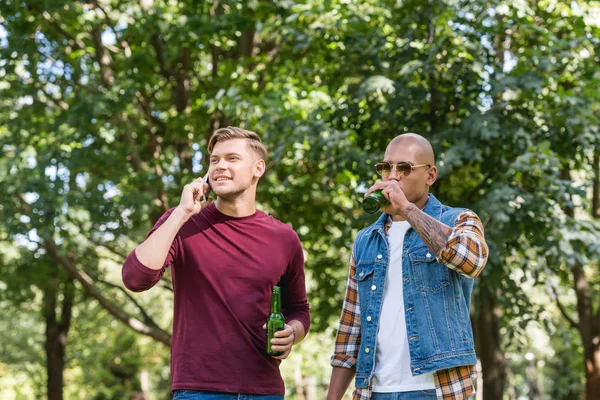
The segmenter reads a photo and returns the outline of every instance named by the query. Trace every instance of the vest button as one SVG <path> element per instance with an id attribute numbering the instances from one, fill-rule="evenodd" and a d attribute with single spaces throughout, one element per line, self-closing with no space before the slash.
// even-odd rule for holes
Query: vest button
<path id="1" fill-rule="evenodd" d="M 376 289 L 376 285 L 372 285 L 371 288 L 372 291 L 375 291 Z"/>
<path id="2" fill-rule="evenodd" d="M 367 318 L 366 318 L 369 323 L 372 319 L 372 317 L 371 316 L 367 316 Z"/>
<path id="3" fill-rule="evenodd" d="M 382 257 L 382 254 L 378 254 L 377 257 L 377 259 L 382 259 L 383 255 Z"/>
<path id="4" fill-rule="evenodd" d="M 370 351 L 370 349 L 369 348 L 365 348 L 365 353 L 369 353 Z"/>

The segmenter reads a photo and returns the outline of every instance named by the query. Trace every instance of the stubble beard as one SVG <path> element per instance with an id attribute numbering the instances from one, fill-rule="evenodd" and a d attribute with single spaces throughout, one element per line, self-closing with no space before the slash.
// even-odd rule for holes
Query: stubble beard
<path id="1" fill-rule="evenodd" d="M 244 193 L 246 189 L 236 189 L 232 191 L 228 191 L 224 193 L 215 193 L 218 197 L 224 200 L 229 202 L 235 200 L 239 197 Z"/>

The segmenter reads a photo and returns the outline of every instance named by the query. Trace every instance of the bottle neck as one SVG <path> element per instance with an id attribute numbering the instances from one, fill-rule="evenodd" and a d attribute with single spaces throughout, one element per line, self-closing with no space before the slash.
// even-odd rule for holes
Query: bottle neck
<path id="1" fill-rule="evenodd" d="M 273 292 L 271 304 L 271 313 L 280 313 L 280 293 L 278 292 Z"/>

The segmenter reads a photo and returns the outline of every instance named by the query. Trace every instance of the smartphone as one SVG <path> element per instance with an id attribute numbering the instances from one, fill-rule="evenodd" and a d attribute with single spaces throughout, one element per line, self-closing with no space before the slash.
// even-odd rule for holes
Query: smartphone
<path id="1" fill-rule="evenodd" d="M 209 183 L 209 173 L 208 173 L 203 177 L 203 181 L 209 185 L 209 187 L 208 192 L 204 195 L 203 193 L 203 201 L 206 201 L 206 196 L 207 198 L 210 194 L 212 190 Z"/>

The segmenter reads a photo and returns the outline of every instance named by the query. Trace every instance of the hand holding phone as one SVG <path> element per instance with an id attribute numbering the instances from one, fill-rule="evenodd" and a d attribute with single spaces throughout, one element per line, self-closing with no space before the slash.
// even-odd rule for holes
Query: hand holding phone
<path id="1" fill-rule="evenodd" d="M 208 183 L 208 174 L 201 178 L 198 178 L 191 183 L 184 186 L 178 208 L 182 209 L 186 215 L 190 216 L 198 214 L 201 210 L 209 205 L 212 201 L 211 197 L 207 197 L 211 190 L 210 186 Z"/>

